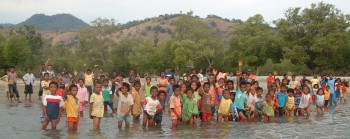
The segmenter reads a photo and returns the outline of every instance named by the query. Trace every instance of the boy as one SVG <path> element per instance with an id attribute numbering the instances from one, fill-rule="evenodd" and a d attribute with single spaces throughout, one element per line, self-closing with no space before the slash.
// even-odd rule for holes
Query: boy
<path id="1" fill-rule="evenodd" d="M 275 80 L 275 77 L 271 75 L 273 74 L 270 72 L 268 73 L 269 77 L 267 79 L 266 77 L 267 87 L 268 91 L 274 82 Z"/>
<path id="2" fill-rule="evenodd" d="M 151 95 L 151 89 L 152 85 L 151 82 L 151 78 L 150 77 L 146 77 L 146 81 L 145 82 L 142 90 L 144 91 L 144 95 L 145 99 L 146 97 L 150 97 Z"/>
<path id="3" fill-rule="evenodd" d="M 257 116 L 260 117 L 262 117 L 262 104 L 264 100 L 262 95 L 263 93 L 263 88 L 259 87 L 257 87 L 256 92 L 257 96 L 255 102 L 255 107 L 256 111 L 255 111 Z"/>
<path id="4" fill-rule="evenodd" d="M 10 94 L 11 102 L 13 102 L 12 98 L 14 97 L 13 94 L 14 93 L 15 93 L 17 100 L 18 103 L 20 103 L 19 99 L 19 95 L 16 84 L 17 84 L 17 73 L 15 71 L 15 67 L 11 66 L 13 67 L 10 67 L 10 72 L 8 74 L 9 81 L 8 84 Z"/>
<path id="5" fill-rule="evenodd" d="M 136 121 L 140 119 L 140 116 L 142 112 L 141 99 L 141 93 L 140 91 L 141 87 L 141 83 L 138 81 L 133 82 L 134 88 L 131 92 L 133 99 L 134 103 L 133 107 L 133 111 L 131 111 L 133 118 L 134 121 Z"/>
<path id="6" fill-rule="evenodd" d="M 165 102 L 166 92 L 162 90 L 161 89 L 158 93 L 158 100 L 160 103 L 163 109 L 158 112 L 155 116 L 154 118 L 156 126 L 157 125 L 161 125 L 163 113 L 163 111 L 165 108 Z"/>
<path id="7" fill-rule="evenodd" d="M 250 109 L 247 108 L 248 98 L 246 91 L 247 93 L 247 83 L 243 81 L 244 82 L 237 81 L 237 88 L 236 93 L 235 100 L 232 106 L 233 107 L 236 109 L 238 116 L 240 122 L 245 122 L 247 120 L 246 115 L 246 111 Z M 240 79 L 243 72 L 239 71 L 237 73 L 237 78 Z"/>
<path id="8" fill-rule="evenodd" d="M 91 95 L 90 99 L 90 103 L 89 114 L 91 119 L 93 119 L 93 130 L 99 130 L 100 128 L 100 124 L 102 116 L 103 118 L 104 111 L 103 106 L 104 102 L 102 94 L 100 93 L 102 90 L 102 83 L 100 82 L 96 82 L 95 87 L 95 92 Z"/>
<path id="9" fill-rule="evenodd" d="M 29 102 L 31 102 L 31 96 L 33 93 L 33 86 L 35 79 L 35 77 L 33 73 L 32 72 L 31 68 L 29 68 L 28 67 L 27 72 L 23 77 L 23 81 L 25 85 L 25 91 L 24 89 L 25 97 L 25 101 L 27 101 L 27 94 L 29 94 Z"/>
<path id="10" fill-rule="evenodd" d="M 171 83 L 167 86 L 166 90 L 167 96 L 167 102 L 171 96 L 172 96 L 174 92 L 173 91 L 173 87 L 175 84 L 175 79 L 171 77 L 169 79 L 169 83 Z"/>
<path id="11" fill-rule="evenodd" d="M 89 94 L 86 87 L 84 85 L 84 81 L 83 79 L 79 79 L 78 82 L 78 90 L 77 97 L 80 103 L 79 102 L 80 106 L 79 104 L 80 117 L 83 117 L 84 107 L 85 109 L 85 103 L 89 101 Z"/>
<path id="12" fill-rule="evenodd" d="M 49 95 L 45 95 L 43 98 L 43 106 L 42 108 L 44 113 L 45 119 L 42 124 L 42 129 L 45 130 L 49 123 L 50 121 L 52 129 L 56 129 L 57 124 L 59 123 L 60 119 L 64 104 L 64 102 L 61 96 L 56 95 L 56 93 L 58 86 L 57 82 L 50 82 L 49 86 L 51 94 Z"/>
<path id="13" fill-rule="evenodd" d="M 280 88 L 280 93 L 279 91 L 276 95 L 278 102 L 278 110 L 279 116 L 283 116 L 285 112 L 284 111 L 285 107 L 284 109 L 286 102 L 287 104 L 288 98 L 287 89 L 288 89 L 286 85 L 282 84 Z"/>
<path id="14" fill-rule="evenodd" d="M 94 78 L 94 73 L 92 73 L 90 69 L 88 69 L 86 70 L 85 70 L 84 76 L 85 86 L 87 89 L 89 93 L 89 99 L 92 94 L 92 90 Z M 86 69 L 86 63 L 85 65 L 84 63 L 84 68 Z"/>
<path id="15" fill-rule="evenodd" d="M 199 93 L 201 97 L 201 108 L 200 106 L 201 117 L 200 117 L 203 122 L 209 121 L 212 115 L 211 110 L 212 105 L 213 107 L 212 102 L 212 96 L 213 95 L 209 94 L 210 87 L 210 83 L 209 82 L 205 82 L 203 86 L 204 90 L 204 94 L 203 91 L 199 91 Z"/>
<path id="16" fill-rule="evenodd" d="M 115 112 L 113 108 L 113 94 L 110 87 L 108 85 L 109 82 L 106 78 L 103 82 L 102 93 L 104 101 L 104 113 L 107 114 L 108 112 L 107 106 L 109 106 L 111 109 L 114 115 Z"/>
<path id="17" fill-rule="evenodd" d="M 171 114 L 170 112 L 171 116 L 172 124 L 174 129 L 178 127 L 178 124 L 180 120 L 181 116 L 181 107 L 180 96 L 181 90 L 179 85 L 174 85 L 172 88 L 174 93 L 175 94 L 170 97 L 170 106 Z"/>

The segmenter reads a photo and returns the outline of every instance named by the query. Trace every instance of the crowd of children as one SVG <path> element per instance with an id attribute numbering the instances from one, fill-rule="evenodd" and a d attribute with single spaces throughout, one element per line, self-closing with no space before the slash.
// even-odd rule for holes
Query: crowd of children
<path id="1" fill-rule="evenodd" d="M 90 69 L 87 69 L 81 77 L 76 70 L 72 76 L 65 69 L 56 76 L 52 69 L 52 65 L 46 66 L 45 64 L 40 72 L 41 78 L 39 94 L 43 107 L 42 124 L 42 129 L 45 129 L 50 122 L 53 130 L 60 121 L 62 111 L 65 111 L 66 119 L 69 130 L 77 130 L 79 118 L 84 116 L 85 106 L 89 106 L 89 116 L 93 121 L 93 129 L 100 129 L 101 118 L 108 114 L 108 108 L 111 108 L 111 115 L 117 119 L 119 128 L 125 124 L 125 127 L 129 127 L 132 121 L 137 122 L 142 118 L 142 125 L 150 127 L 161 125 L 163 117 L 163 113 L 169 112 L 172 127 L 176 128 L 181 124 L 195 125 L 199 121 L 205 123 L 214 119 L 218 122 L 252 122 L 260 119 L 266 122 L 273 122 L 276 116 L 310 116 L 311 111 L 315 111 L 321 115 L 327 110 L 328 106 L 344 104 L 346 100 L 348 85 L 339 78 L 335 79 L 333 73 L 318 80 L 317 73 L 310 81 L 304 76 L 298 82 L 293 74 L 290 81 L 287 74 L 283 75 L 282 83 L 276 76 L 278 72 L 270 73 L 266 79 L 267 87 L 265 95 L 263 88 L 259 86 L 259 82 L 255 80 L 255 75 L 248 72 L 237 71 L 235 77 L 232 71 L 229 75 L 214 69 L 204 74 L 201 72 L 197 74 L 195 70 L 192 70 L 192 74 L 188 77 L 184 74 L 183 78 L 179 77 L 178 72 L 169 70 L 165 72 L 161 72 L 156 84 L 151 83 L 152 77 L 146 77 L 145 82 L 141 84 L 139 76 L 135 75 L 133 70 L 130 71 L 130 76 L 127 83 L 121 75 L 115 75 L 110 77 L 100 68 L 99 73 L 95 75 Z M 16 85 L 17 74 L 12 66 L 5 77 L 1 79 L 7 81 L 10 93 L 11 102 L 14 95 L 19 102 L 19 95 Z M 33 86 L 35 78 L 30 68 L 22 79 L 25 85 L 26 102 L 28 93 L 30 102 L 33 93 Z M 316 109 L 312 109 L 311 105 L 315 105 Z"/>

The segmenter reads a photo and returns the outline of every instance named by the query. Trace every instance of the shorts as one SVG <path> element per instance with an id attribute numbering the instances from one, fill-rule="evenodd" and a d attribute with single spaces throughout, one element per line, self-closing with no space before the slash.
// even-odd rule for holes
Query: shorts
<path id="1" fill-rule="evenodd" d="M 162 121 L 162 119 L 163 111 L 161 111 L 157 113 L 154 117 L 155 123 L 161 123 Z"/>
<path id="2" fill-rule="evenodd" d="M 56 123 L 57 119 L 49 119 L 49 122 L 54 123 Z"/>
<path id="3" fill-rule="evenodd" d="M 144 113 L 147 117 L 149 121 L 151 119 L 154 118 L 154 115 L 152 115 L 148 114 L 146 110 L 144 110 Z"/>
<path id="4" fill-rule="evenodd" d="M 210 113 L 202 113 L 202 120 L 205 121 L 213 115 Z"/>
<path id="5" fill-rule="evenodd" d="M 247 112 L 245 111 L 247 110 L 236 108 L 237 109 L 237 113 L 238 115 L 241 111 L 245 116 Z"/>
<path id="6" fill-rule="evenodd" d="M 337 103 L 336 94 L 337 93 L 330 93 L 330 103 L 335 103 L 336 104 Z"/>
<path id="7" fill-rule="evenodd" d="M 285 112 L 285 108 L 283 107 L 279 107 L 278 110 L 279 116 L 283 116 Z"/>
<path id="8" fill-rule="evenodd" d="M 84 102 L 80 102 L 79 105 L 79 110 L 80 112 L 84 111 L 85 106 Z"/>
<path id="9" fill-rule="evenodd" d="M 218 116 L 221 116 L 225 118 L 229 116 L 229 113 L 227 114 L 218 113 Z"/>
<path id="10" fill-rule="evenodd" d="M 78 123 L 79 119 L 78 117 L 67 117 L 66 121 L 69 122 Z"/>
<path id="11" fill-rule="evenodd" d="M 262 116 L 262 110 L 260 110 L 256 109 L 257 114 L 260 116 Z"/>
<path id="12" fill-rule="evenodd" d="M 33 94 L 33 89 L 32 84 L 28 85 L 25 85 L 25 88 L 24 93 L 27 94 Z"/>
<path id="13" fill-rule="evenodd" d="M 119 122 L 124 121 L 131 122 L 132 120 L 132 116 L 130 115 L 126 116 L 122 116 L 117 118 L 118 123 Z"/>
<path id="14" fill-rule="evenodd" d="M 336 97 L 337 98 L 339 98 L 341 93 L 339 92 L 341 91 L 335 91 Z"/>

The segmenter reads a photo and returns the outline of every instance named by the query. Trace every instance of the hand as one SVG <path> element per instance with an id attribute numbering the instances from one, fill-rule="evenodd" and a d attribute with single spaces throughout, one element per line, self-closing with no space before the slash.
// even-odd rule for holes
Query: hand
<path id="1" fill-rule="evenodd" d="M 94 67 L 98 67 L 98 65 L 94 65 Z"/>
<path id="2" fill-rule="evenodd" d="M 238 61 L 240 68 L 243 64 L 243 61 L 239 60 L 241 61 Z"/>
<path id="3" fill-rule="evenodd" d="M 49 121 L 49 118 L 46 114 L 45 119 L 47 121 Z"/>
<path id="4" fill-rule="evenodd" d="M 183 73 L 183 76 L 186 76 L 187 74 L 188 73 Z"/>
<path id="5" fill-rule="evenodd" d="M 86 63 L 85 62 L 83 66 L 86 67 Z"/>
<path id="6" fill-rule="evenodd" d="M 59 117 L 56 121 L 56 125 L 60 122 L 60 118 Z"/>
<path id="7" fill-rule="evenodd" d="M 275 69 L 274 74 L 274 76 L 277 76 L 278 73 Z"/>
<path id="8" fill-rule="evenodd" d="M 76 76 L 78 75 L 78 71 L 75 70 L 74 73 L 75 77 Z"/>
<path id="9" fill-rule="evenodd" d="M 93 117 L 90 113 L 90 117 L 89 115 L 90 119 L 93 119 Z"/>
<path id="10" fill-rule="evenodd" d="M 214 75 L 217 75 L 217 70 L 216 69 L 212 69 L 214 70 L 212 71 Z"/>

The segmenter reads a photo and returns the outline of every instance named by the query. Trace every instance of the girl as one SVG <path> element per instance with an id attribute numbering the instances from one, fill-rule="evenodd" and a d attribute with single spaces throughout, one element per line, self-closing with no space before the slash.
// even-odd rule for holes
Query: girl
<path id="1" fill-rule="evenodd" d="M 289 89 L 287 90 L 288 96 L 288 100 L 285 107 L 286 108 L 285 112 L 286 116 L 293 116 L 294 112 L 295 104 L 294 93 L 294 89 Z"/>
<path id="2" fill-rule="evenodd" d="M 197 102 L 194 97 L 194 91 L 191 89 L 190 89 L 186 91 L 186 95 L 187 94 L 183 99 L 183 107 L 182 116 L 182 120 L 187 122 L 187 124 L 191 125 L 196 124 L 196 120 L 199 113 L 198 111 L 198 107 Z"/>
<path id="3" fill-rule="evenodd" d="M 324 106 L 325 102 L 324 104 L 325 100 L 324 91 L 321 87 L 319 90 L 318 88 L 317 95 L 316 101 L 317 100 L 316 104 L 317 110 L 317 114 L 325 113 L 324 112 Z"/>
<path id="4" fill-rule="evenodd" d="M 348 87 L 347 82 L 342 82 L 341 85 L 342 83 L 341 90 L 340 94 L 341 93 L 340 95 L 341 99 L 341 104 L 345 104 L 346 100 L 347 96 L 346 98 L 347 94 L 347 89 Z"/>
<path id="5" fill-rule="evenodd" d="M 77 97 L 79 100 L 79 105 L 80 117 L 83 117 L 83 113 L 85 108 L 85 103 L 89 101 L 88 98 L 89 100 L 89 94 L 87 89 L 84 85 L 84 81 L 83 79 L 79 79 L 78 82 L 78 86 L 77 84 L 78 90 Z"/>
<path id="6" fill-rule="evenodd" d="M 183 79 L 179 79 L 177 82 L 178 85 L 181 86 L 184 84 L 184 80 Z"/>
<path id="7" fill-rule="evenodd" d="M 252 88 L 255 90 L 250 89 L 248 92 L 248 102 L 247 106 L 249 107 L 249 111 L 247 112 L 248 116 L 248 121 L 251 122 L 253 120 L 255 111 L 255 102 L 257 98 L 256 95 L 256 89 Z"/>
<path id="8" fill-rule="evenodd" d="M 77 97 L 76 96 L 78 92 L 78 87 L 74 84 L 69 87 L 69 95 L 67 95 L 66 106 L 66 113 L 67 117 L 68 129 L 70 131 L 76 131 L 79 119 L 79 109 L 80 103 Z"/>
<path id="9" fill-rule="evenodd" d="M 152 85 L 151 82 L 151 78 L 150 77 L 146 77 L 146 81 L 145 82 L 142 90 L 143 90 L 145 94 L 144 93 L 145 97 L 146 98 L 151 96 L 151 89 Z"/>
<path id="10" fill-rule="evenodd" d="M 269 92 L 269 93 L 271 96 L 271 100 L 273 103 L 273 109 L 276 110 L 276 109 L 278 105 L 277 98 L 275 95 L 276 91 L 275 93 L 275 90 L 271 89 Z M 277 110 L 276 112 L 275 110 L 275 113 L 278 114 Z"/>
<path id="11" fill-rule="evenodd" d="M 280 88 L 281 83 L 279 78 L 276 78 L 274 83 L 276 84 L 276 91 L 278 92 Z"/>
<path id="12" fill-rule="evenodd" d="M 134 122 L 135 120 L 139 120 L 140 116 L 142 112 L 141 99 L 140 88 L 141 90 L 141 83 L 137 81 L 136 80 L 133 84 L 135 89 L 133 90 L 131 94 L 132 94 L 133 99 L 134 103 L 132 111 L 131 111 L 133 118 Z"/>
<path id="13" fill-rule="evenodd" d="M 162 110 L 162 106 L 160 104 L 159 100 L 157 100 L 158 88 L 154 86 L 152 86 L 151 89 L 151 95 L 150 97 L 146 97 L 144 101 L 143 102 L 144 107 L 143 122 L 143 124 L 144 128 L 147 124 L 147 120 L 148 122 L 148 127 L 152 127 L 154 126 L 154 122 L 155 116 L 158 113 Z"/>
<path id="14" fill-rule="evenodd" d="M 319 89 L 319 85 L 318 84 L 314 84 L 313 86 L 312 93 L 312 99 L 315 104 L 316 104 L 316 96 Z"/>
<path id="15" fill-rule="evenodd" d="M 328 106 L 329 101 L 330 97 L 330 87 L 329 86 L 325 86 L 327 87 L 323 90 L 324 92 L 324 98 L 325 102 L 324 103 L 324 107 L 327 108 Z"/>
<path id="16" fill-rule="evenodd" d="M 194 91 L 193 98 L 197 103 L 200 98 L 201 98 L 198 92 L 199 91 L 197 91 L 200 86 L 200 83 L 198 82 L 192 82 L 191 85 L 191 89 Z"/>
<path id="17" fill-rule="evenodd" d="M 230 109 L 231 103 L 232 105 L 232 100 L 230 98 L 230 91 L 226 89 L 223 91 L 223 95 L 219 95 L 220 103 L 218 111 L 218 122 L 222 122 L 222 119 L 224 119 L 224 122 L 227 122 L 229 118 L 230 113 L 231 115 Z"/>
<path id="18" fill-rule="evenodd" d="M 291 86 L 289 84 L 289 80 L 285 78 L 283 79 L 282 80 L 282 85 L 283 83 L 286 87 L 287 85 L 287 88 L 291 88 Z M 288 75 L 287 74 L 287 76 L 288 76 Z"/>
<path id="19" fill-rule="evenodd" d="M 162 119 L 163 111 L 165 108 L 165 102 L 166 92 L 161 90 L 161 91 L 158 92 L 158 102 L 159 100 L 161 107 L 162 105 L 162 109 L 157 113 L 156 114 L 154 118 L 156 126 L 157 125 L 161 125 Z M 154 90 L 158 91 L 158 88 L 156 87 L 154 88 L 153 89 Z M 151 90 L 152 91 L 152 88 Z"/>
<path id="20" fill-rule="evenodd" d="M 301 90 L 300 86 L 296 86 L 295 88 L 295 92 L 294 97 L 295 103 L 294 116 L 298 115 L 297 114 L 297 112 L 300 116 L 300 110 L 299 106 L 302 94 L 303 94 Z"/>
<path id="21" fill-rule="evenodd" d="M 130 126 L 130 123 L 132 119 L 132 117 L 130 114 L 133 109 L 134 101 L 132 96 L 129 92 L 130 90 L 130 86 L 129 84 L 124 82 L 121 87 L 120 90 L 121 91 L 116 94 L 119 98 L 118 101 L 117 116 L 118 124 L 118 128 L 120 128 L 122 127 L 122 123 L 123 121 L 125 122 L 125 126 L 128 127 Z"/>
<path id="22" fill-rule="evenodd" d="M 272 100 L 272 95 L 270 94 L 266 94 L 266 98 L 262 105 L 263 114 L 264 120 L 264 122 L 273 122 L 274 116 L 275 107 L 274 106 L 274 102 Z"/>
<path id="23" fill-rule="evenodd" d="M 181 90 L 179 86 L 178 85 L 174 85 L 173 88 L 174 93 L 170 98 L 170 111 L 171 111 L 170 113 L 172 122 L 172 126 L 173 128 L 177 128 L 181 117 L 181 103 L 180 98 Z"/>
<path id="24" fill-rule="evenodd" d="M 168 80 L 165 76 L 165 72 L 163 70 L 160 75 L 160 78 L 157 79 L 158 84 L 158 88 L 159 90 L 163 90 L 166 91 L 166 87 L 168 86 Z"/>
<path id="25" fill-rule="evenodd" d="M 98 81 L 98 82 L 95 83 L 95 92 L 91 95 L 90 99 L 90 103 L 89 114 L 91 119 L 93 119 L 93 129 L 95 130 L 99 130 L 100 123 L 104 113 L 104 101 L 103 97 L 101 93 L 102 89 L 102 83 Z"/>
<path id="26" fill-rule="evenodd" d="M 302 89 L 303 94 L 301 95 L 300 104 L 299 102 L 300 114 L 302 116 L 304 116 L 305 111 L 308 117 L 309 115 L 310 117 L 310 102 L 312 102 L 311 95 L 309 93 L 310 91 L 308 86 L 303 86 Z"/>
<path id="27" fill-rule="evenodd" d="M 337 78 L 335 84 L 335 90 L 337 102 L 340 100 L 341 86 L 342 86 L 341 83 L 341 79 L 339 78 Z"/>

